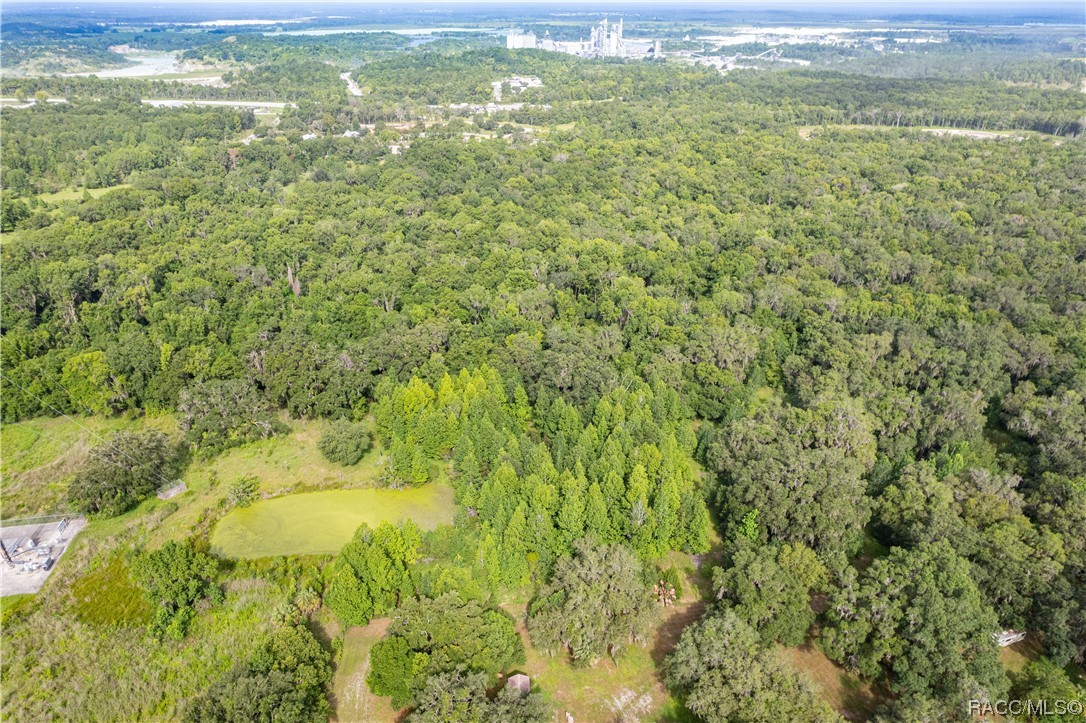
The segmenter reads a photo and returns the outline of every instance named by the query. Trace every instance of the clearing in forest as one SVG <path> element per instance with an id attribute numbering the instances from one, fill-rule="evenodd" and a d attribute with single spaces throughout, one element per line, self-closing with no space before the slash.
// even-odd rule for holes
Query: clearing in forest
<path id="1" fill-rule="evenodd" d="M 398 713 L 392 707 L 389 698 L 377 696 L 370 691 L 366 681 L 369 670 L 369 654 L 374 644 L 382 639 L 390 623 L 391 618 L 380 618 L 372 621 L 364 627 L 354 627 L 347 630 L 343 638 L 342 654 L 337 665 L 333 687 L 334 693 L 335 721 L 395 721 Z"/>
<path id="2" fill-rule="evenodd" d="M 218 555 L 233 558 L 254 558 L 287 555 L 336 554 L 349 540 L 362 522 L 374 527 L 385 521 L 396 522 L 411 519 L 424 530 L 451 523 L 455 507 L 452 488 L 438 482 L 419 487 L 401 490 L 379 489 L 336 490 L 288 495 L 256 502 L 251 507 L 234 509 L 217 524 L 211 538 L 212 551 Z"/>
<path id="3" fill-rule="evenodd" d="M 581 667 L 571 665 L 564 655 L 551 655 L 533 645 L 525 625 L 523 605 L 502 605 L 517 618 L 517 629 L 524 641 L 527 659 L 525 665 L 513 672 L 524 672 L 531 678 L 533 690 L 542 691 L 554 707 L 554 721 L 566 721 L 568 713 L 576 721 L 615 720 L 675 720 L 680 714 L 681 706 L 670 694 L 662 682 L 658 667 L 674 647 L 683 629 L 697 620 L 704 611 L 704 604 L 698 601 L 680 603 L 661 612 L 661 619 L 648 636 L 645 644 L 628 646 L 617 663 L 606 657 L 593 665 Z"/>

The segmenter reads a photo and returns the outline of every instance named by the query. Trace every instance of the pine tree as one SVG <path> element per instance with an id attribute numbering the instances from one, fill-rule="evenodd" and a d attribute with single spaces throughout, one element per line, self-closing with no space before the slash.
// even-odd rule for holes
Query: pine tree
<path id="1" fill-rule="evenodd" d="M 530 403 L 527 394 L 522 385 L 518 384 L 514 391 L 514 406 L 513 413 L 520 425 L 521 429 L 527 429 L 532 420 L 532 412 Z"/>
<path id="2" fill-rule="evenodd" d="M 522 501 L 513 513 L 504 531 L 502 538 L 503 543 L 501 552 L 502 570 L 502 579 L 505 584 L 511 587 L 521 587 L 529 583 L 529 569 L 526 556 L 530 548 L 526 505 Z"/>
<path id="3" fill-rule="evenodd" d="M 585 493 L 586 481 L 566 471 L 561 478 L 560 485 L 561 502 L 558 512 L 556 521 L 561 545 L 567 552 L 572 549 L 573 542 L 583 536 L 585 531 L 585 506 L 586 502 Z"/>
<path id="4" fill-rule="evenodd" d="M 616 541 L 603 492 L 598 483 L 592 483 L 588 489 L 585 508 L 585 534 L 599 543 L 606 544 Z"/>
<path id="5" fill-rule="evenodd" d="M 673 478 L 667 476 L 662 481 L 653 502 L 653 511 L 656 522 L 655 539 L 654 547 L 657 554 L 663 554 L 673 548 L 680 547 L 679 540 L 681 533 L 679 526 L 679 516 L 681 500 L 677 484 Z"/>
<path id="6" fill-rule="evenodd" d="M 683 498 L 680 513 L 680 521 L 681 543 L 679 547 L 685 552 L 693 554 L 700 554 L 706 552 L 710 549 L 710 542 L 709 535 L 711 522 L 708 510 L 704 501 L 696 491 L 690 490 Z"/>
<path id="7" fill-rule="evenodd" d="M 506 465 L 494 471 L 484 482 L 478 496 L 478 511 L 481 519 L 492 524 L 497 520 L 504 524 L 506 500 L 510 497 L 506 482 L 511 476 L 515 477 L 515 473 Z"/>
<path id="8" fill-rule="evenodd" d="M 624 498 L 629 513 L 628 522 L 628 533 L 632 534 L 643 522 L 649 510 L 649 481 L 644 466 L 638 464 L 633 467 L 627 480 Z"/>
<path id="9" fill-rule="evenodd" d="M 459 476 L 459 485 L 461 489 L 474 491 L 481 482 L 482 477 L 478 462 L 475 455 L 474 446 L 469 436 L 461 435 L 461 442 L 457 445 L 454 460 L 454 467 Z"/>
<path id="10" fill-rule="evenodd" d="M 617 538 L 624 536 L 628 530 L 629 508 L 625 501 L 625 484 L 622 478 L 617 472 L 609 471 L 604 479 L 601 488 L 609 511 L 611 534 Z"/>
<path id="11" fill-rule="evenodd" d="M 409 476 L 410 482 L 415 485 L 420 485 L 426 483 L 430 477 L 430 459 L 421 445 L 413 445 L 412 449 Z"/>
<path id="12" fill-rule="evenodd" d="M 493 531 L 488 529 L 479 546 L 479 558 L 486 574 L 491 590 L 498 590 L 502 583 L 502 562 L 497 543 Z"/>
<path id="13" fill-rule="evenodd" d="M 598 436 L 602 439 L 606 439 L 609 435 L 611 428 L 611 419 L 613 407 L 609 399 L 605 397 L 599 401 L 595 409 L 592 423 L 596 427 Z"/>

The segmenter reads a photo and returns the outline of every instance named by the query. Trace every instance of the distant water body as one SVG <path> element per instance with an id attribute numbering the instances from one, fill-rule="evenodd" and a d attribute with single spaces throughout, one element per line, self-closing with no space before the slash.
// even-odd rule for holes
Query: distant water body
<path id="1" fill-rule="evenodd" d="M 446 32 L 473 33 L 504 35 L 508 33 L 508 29 L 453 27 L 416 28 L 388 28 L 376 27 L 360 28 L 339 27 L 335 28 L 318 28 L 299 30 L 268 32 L 264 33 L 265 36 L 291 35 L 312 36 L 319 36 L 350 33 L 372 33 L 387 32 L 410 36 L 423 36 Z"/>

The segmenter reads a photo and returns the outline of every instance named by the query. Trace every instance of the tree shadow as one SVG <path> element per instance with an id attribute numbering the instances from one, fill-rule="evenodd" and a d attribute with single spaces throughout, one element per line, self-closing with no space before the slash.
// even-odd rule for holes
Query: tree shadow
<path id="1" fill-rule="evenodd" d="M 674 648 L 685 629 L 696 622 L 703 614 L 708 604 L 702 599 L 688 604 L 675 606 L 665 613 L 665 618 L 656 630 L 651 651 L 651 656 L 657 668 L 657 677 L 660 678 L 663 662 Z"/>

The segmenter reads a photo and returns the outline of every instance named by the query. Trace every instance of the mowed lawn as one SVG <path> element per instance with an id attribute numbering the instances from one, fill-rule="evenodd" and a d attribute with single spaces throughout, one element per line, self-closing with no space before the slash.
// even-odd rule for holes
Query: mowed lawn
<path id="1" fill-rule="evenodd" d="M 779 649 L 783 658 L 812 681 L 825 700 L 848 720 L 868 720 L 879 706 L 886 702 L 885 693 L 834 663 L 813 642 L 800 647 Z"/>
<path id="2" fill-rule="evenodd" d="M 336 490 L 296 494 L 259 501 L 248 507 L 233 510 L 218 522 L 211 536 L 212 551 L 218 555 L 234 558 L 253 558 L 286 555 L 335 554 L 349 541 L 358 527 L 364 523 L 374 527 L 385 521 L 398 522 L 410 519 L 425 531 L 452 522 L 455 508 L 452 489 L 447 485 L 435 482 L 420 487 L 400 490 L 380 489 Z"/>
<path id="3" fill-rule="evenodd" d="M 341 656 L 336 669 L 333 688 L 334 719 L 346 723 L 390 722 L 397 720 L 397 712 L 393 709 L 389 698 L 376 696 L 370 691 L 366 681 L 369 670 L 369 657 L 372 647 L 383 638 L 390 623 L 391 618 L 380 618 L 372 621 L 364 627 L 349 628 L 344 636 Z"/>

